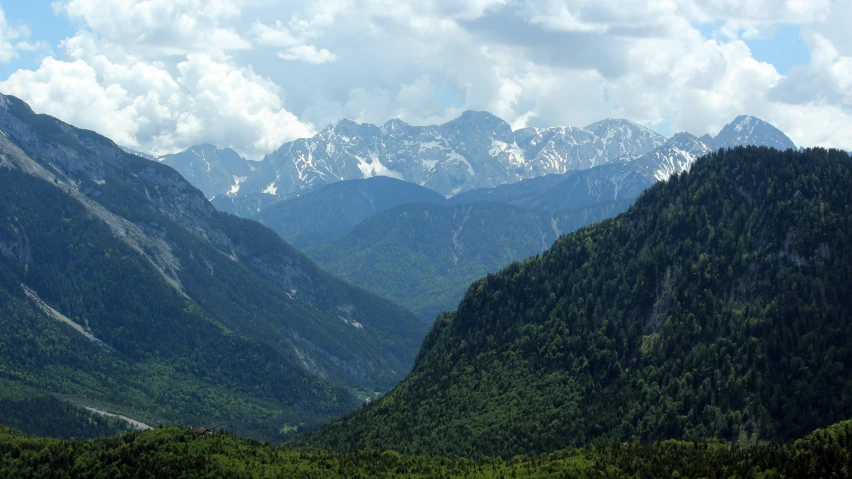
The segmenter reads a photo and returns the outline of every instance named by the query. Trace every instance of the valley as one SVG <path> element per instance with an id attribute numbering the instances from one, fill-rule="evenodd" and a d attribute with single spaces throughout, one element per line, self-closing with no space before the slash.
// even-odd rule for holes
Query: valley
<path id="1" fill-rule="evenodd" d="M 263 479 L 519 479 L 783 479 L 852 477 L 852 45 L 852 0 L 666 1 L 504 0 L 312 0 L 0 0 L 0 479 Z"/>
<path id="2" fill-rule="evenodd" d="M 388 389 L 405 375 L 428 326 L 406 310 L 334 278 L 261 225 L 214 211 L 202 194 L 169 167 L 125 153 L 106 138 L 37 114 L 17 98 L 2 97 L 0 112 L 0 185 L 0 244 L 3 308 L 2 349 L 3 377 L 40 396 L 58 395 L 74 404 L 113 411 L 149 424 L 223 422 L 234 431 L 278 441 L 297 431 L 357 407 L 366 398 Z M 13 418 L 18 412 L 6 408 L 2 417 Z"/>
<path id="3" fill-rule="evenodd" d="M 245 169 L 237 154 L 206 145 L 189 155 L 146 159 L 101 137 L 34 113 L 16 98 L 4 97 L 0 114 L 1 217 L 0 244 L 3 410 L 0 421 L 34 435 L 73 439 L 125 434 L 112 441 L 157 440 L 164 448 L 189 443 L 185 430 L 170 428 L 127 434 L 154 424 L 221 425 L 233 433 L 287 445 L 266 452 L 277 457 L 265 467 L 281 473 L 307 450 L 326 450 L 324 461 L 343 461 L 349 473 L 379 466 L 359 450 L 401 455 L 392 471 L 436 468 L 425 456 L 465 476 L 472 466 L 484 476 L 547 477 L 551 473 L 630 475 L 658 467 L 683 469 L 693 476 L 708 467 L 745 468 L 739 449 L 709 448 L 702 440 L 746 446 L 755 459 L 748 471 L 771 471 L 770 461 L 800 468 L 789 453 L 813 430 L 827 426 L 845 438 L 848 380 L 841 372 L 850 360 L 846 281 L 849 204 L 842 187 L 849 179 L 849 155 L 836 149 L 775 150 L 787 137 L 753 117 L 740 117 L 715 141 L 680 133 L 669 139 L 641 135 L 635 148 L 620 141 L 617 152 L 634 155 L 598 165 L 445 195 L 391 175 L 336 181 L 292 195 L 249 194 L 211 203 L 205 196 L 226 185 L 222 164 Z M 213 434 L 230 453 L 229 465 L 207 466 L 221 474 L 246 459 L 242 451 L 267 447 L 223 433 Z M 1 447 L 38 447 L 47 455 L 57 445 L 5 430 Z M 211 176 L 191 176 L 204 193 L 169 167 L 197 169 L 200 161 Z M 307 457 L 300 467 L 326 478 L 317 457 Z M 619 452 L 588 446 L 621 443 L 648 444 Z M 109 440 L 67 443 L 85 448 L 112 448 Z M 690 464 L 670 459 L 673 451 L 693 458 Z M 24 468 L 38 465 L 6 461 L 0 467 Z M 97 460 L 94 467 L 134 467 Z"/>
<path id="4" fill-rule="evenodd" d="M 847 416 L 850 379 L 842 372 L 851 359 L 849 268 L 850 200 L 846 186 L 852 166 L 848 153 L 834 150 L 777 151 L 763 146 L 722 150 L 698 160 L 691 169 L 649 188 L 627 212 L 561 237 L 548 251 L 484 277 L 471 285 L 456 310 L 439 316 L 424 342 L 411 374 L 380 400 L 295 440 L 296 444 L 335 450 L 390 449 L 404 454 L 467 457 L 536 454 L 593 443 L 647 442 L 668 439 L 712 439 L 752 444 L 789 439 Z"/>
<path id="5" fill-rule="evenodd" d="M 440 192 L 402 179 L 406 175 L 352 173 L 358 178 L 329 182 L 327 174 L 315 189 L 303 184 L 293 193 L 232 195 L 215 197 L 212 203 L 224 211 L 262 222 L 331 273 L 411 310 L 428 323 L 441 313 L 455 308 L 470 283 L 511 263 L 543 252 L 561 235 L 624 212 L 641 193 L 656 182 L 689 169 L 697 158 L 715 149 L 747 144 L 795 147 L 776 127 L 753 117 L 739 116 L 716 137 L 703 140 L 684 132 L 667 139 L 626 120 L 607 119 L 584 128 L 559 127 L 513 131 L 496 116 L 469 111 L 455 121 L 442 126 L 414 129 L 396 120 L 389 129 L 343 121 L 306 142 L 316 148 L 339 152 L 344 165 L 359 155 L 345 153 L 369 143 L 371 135 L 390 135 L 398 138 L 420 137 L 440 131 L 453 131 L 452 137 L 470 144 L 520 144 L 518 156 L 550 159 L 554 167 L 534 169 L 513 178 L 509 168 L 499 174 L 509 183 L 483 188 L 476 175 L 464 180 L 459 193 L 445 199 Z M 402 155 L 395 149 L 389 150 L 387 164 L 438 164 L 431 145 Z M 490 162 L 488 168 L 497 168 L 496 158 L 476 157 L 482 151 L 472 148 L 465 150 L 465 160 L 475 173 L 483 161 Z M 254 168 L 258 175 L 281 161 L 274 154 Z M 463 218 L 476 218 L 459 241 Z M 416 140 L 407 138 L 399 148 L 409 148 Z M 169 158 L 198 157 L 187 152 Z M 311 162 L 315 167 L 324 164 L 317 158 Z M 181 167 L 194 168 L 193 159 Z M 198 168 L 191 174 L 205 176 Z M 286 144 L 279 151 L 293 148 Z M 577 147 L 580 136 L 585 143 Z"/>

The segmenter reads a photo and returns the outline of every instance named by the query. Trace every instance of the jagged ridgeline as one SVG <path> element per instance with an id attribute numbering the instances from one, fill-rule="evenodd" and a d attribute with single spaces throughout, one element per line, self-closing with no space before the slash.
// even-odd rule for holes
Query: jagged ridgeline
<path id="1" fill-rule="evenodd" d="M 424 342 L 412 373 L 386 397 L 298 441 L 303 444 L 343 450 L 373 448 L 420 454 L 508 456 L 557 450 L 598 441 L 648 441 L 669 438 L 713 438 L 750 443 L 793 438 L 847 417 L 852 409 L 852 247 L 852 165 L 846 153 L 833 150 L 779 151 L 767 148 L 741 147 L 714 153 L 695 163 L 690 173 L 676 175 L 646 191 L 627 213 L 560 238 L 549 251 L 473 283 L 456 312 L 441 316 Z"/>
<path id="2" fill-rule="evenodd" d="M 390 388 L 407 373 L 428 326 L 410 312 L 330 276 L 264 226 L 215 211 L 202 194 L 168 166 L 127 154 L 106 138 L 35 113 L 17 98 L 0 95 L 0 387 L 0 420 L 39 435 L 51 427 L 27 416 L 37 404 L 48 405 L 57 436 L 80 437 L 117 429 L 108 424 L 87 427 L 95 419 L 79 405 L 121 414 L 149 424 L 224 424 L 233 431 L 275 441 L 359 406 L 367 395 Z"/>

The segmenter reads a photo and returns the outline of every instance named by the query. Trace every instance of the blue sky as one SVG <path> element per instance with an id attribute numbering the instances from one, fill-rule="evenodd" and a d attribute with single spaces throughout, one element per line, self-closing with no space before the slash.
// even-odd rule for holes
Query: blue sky
<path id="1" fill-rule="evenodd" d="M 751 114 L 776 124 L 799 144 L 852 147 L 852 42 L 846 30 L 852 21 L 852 0 L 749 0 L 669 0 L 652 2 L 605 0 L 592 3 L 581 0 L 412 0 L 390 3 L 385 0 L 31 0 L 1 1 L 7 32 L 0 31 L 0 73 L 0 91 L 22 97 L 36 109 L 83 127 L 93 129 L 135 148 L 158 153 L 175 151 L 200 143 L 214 143 L 256 158 L 297 136 L 309 135 L 342 118 L 378 124 L 397 117 L 416 125 L 446 122 L 467 109 L 491 111 L 516 127 L 562 125 L 582 126 L 607 117 L 625 117 L 668 135 L 680 131 L 713 134 L 739 114 Z M 24 25 L 31 34 L 22 37 L 18 28 Z M 39 48 L 20 48 L 22 40 Z"/>
<path id="2" fill-rule="evenodd" d="M 791 68 L 798 65 L 807 65 L 810 60 L 810 53 L 801 36 L 801 27 L 787 23 L 781 23 L 771 28 L 760 37 L 743 39 L 751 51 L 752 56 L 757 60 L 772 64 L 780 74 L 787 74 Z M 720 30 L 724 23 L 720 21 L 705 23 L 696 23 L 696 28 L 707 38 L 722 38 Z"/>
<path id="3" fill-rule="evenodd" d="M 31 32 L 31 40 L 45 42 L 54 48 L 60 41 L 73 35 L 75 29 L 68 18 L 54 13 L 50 0 L 20 0 L 16 1 L 0 1 L 0 6 L 5 12 L 7 22 L 12 25 L 23 24 L 27 26 Z M 35 68 L 40 60 L 47 52 L 20 52 L 20 59 L 7 64 L 0 63 L 0 76 L 5 77 L 19 68 Z"/>
<path id="4" fill-rule="evenodd" d="M 801 28 L 794 25 L 785 24 L 777 27 L 775 31 L 763 38 L 745 40 L 755 59 L 773 64 L 779 73 L 787 74 L 792 67 L 799 65 L 807 65 L 810 61 L 810 53 L 801 37 Z"/>

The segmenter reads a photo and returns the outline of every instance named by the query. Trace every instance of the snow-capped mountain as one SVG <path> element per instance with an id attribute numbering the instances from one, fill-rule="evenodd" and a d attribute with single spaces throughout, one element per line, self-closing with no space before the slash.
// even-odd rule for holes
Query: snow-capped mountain
<path id="1" fill-rule="evenodd" d="M 715 148 L 729 148 L 744 145 L 755 145 L 772 147 L 780 150 L 795 149 L 795 144 L 782 132 L 772 125 L 758 118 L 752 116 L 740 115 L 733 122 L 725 126 L 713 140 L 711 146 Z"/>
<path id="2" fill-rule="evenodd" d="M 221 149 L 211 144 L 203 144 L 194 146 L 182 152 L 161 157 L 156 159 L 172 167 L 209 198 L 219 195 L 235 195 L 240 192 L 241 185 L 253 172 L 257 163 L 244 159 L 235 150 L 228 148 Z"/>
<path id="3" fill-rule="evenodd" d="M 604 202 L 635 198 L 644 190 L 658 181 L 666 180 L 674 174 L 689 170 L 696 160 L 717 148 L 724 148 L 742 145 L 752 145 L 785 148 L 791 147 L 792 143 L 785 135 L 768 123 L 753 117 L 741 116 L 724 128 L 716 138 L 706 135 L 700 138 L 685 132 L 675 134 L 652 150 L 638 156 L 626 149 L 614 150 L 625 152 L 618 160 L 601 165 L 579 169 L 560 176 L 562 180 L 545 193 L 528 194 L 531 199 L 525 199 L 523 194 L 515 193 L 521 200 L 514 203 L 534 208 L 555 211 L 566 206 L 581 207 Z M 495 196 L 496 190 L 483 189 L 464 195 L 459 199 Z M 538 188 L 531 180 L 523 180 L 512 187 L 520 192 L 527 190 L 535 192 Z M 652 136 L 646 144 L 657 143 L 658 139 Z M 601 130 L 590 127 L 581 130 Z M 618 120 L 607 120 L 599 123 L 613 122 Z"/>
<path id="4" fill-rule="evenodd" d="M 280 195 L 311 189 L 320 185 L 342 180 L 387 176 L 415 183 L 448 196 L 483 187 L 491 187 L 548 174 L 559 174 L 609 163 L 626 156 L 635 158 L 663 144 L 666 138 L 627 120 L 606 120 L 581 128 L 572 127 L 530 128 L 513 131 L 508 123 L 490 113 L 467 111 L 457 119 L 442 125 L 426 126 L 412 126 L 400 120 L 392 120 L 380 127 L 344 120 L 329 126 L 313 138 L 297 140 L 286 144 L 265 158 L 257 170 L 241 186 L 240 193 L 264 193 Z"/>
<path id="5" fill-rule="evenodd" d="M 537 128 L 526 128 L 516 132 L 517 142 L 525 152 L 541 170 L 548 171 L 544 174 L 561 174 L 569 171 L 586 169 L 605 163 L 614 158 L 605 158 L 603 141 L 591 132 L 582 128 L 574 127 L 554 127 L 541 129 Z"/>
<path id="6" fill-rule="evenodd" d="M 661 146 L 631 162 L 632 168 L 646 177 L 655 181 L 667 180 L 673 174 L 687 171 L 698 158 L 712 151 L 711 147 L 700 139 L 688 133 L 677 133 L 669 139 Z"/>
<path id="7" fill-rule="evenodd" d="M 796 148 L 793 142 L 782 132 L 772 125 L 755 117 L 743 115 L 724 127 L 716 137 L 705 135 L 699 138 L 687 133 L 677 133 L 659 147 L 641 156 L 631 163 L 642 174 L 657 181 L 666 179 L 676 173 L 687 171 L 698 158 L 718 148 L 729 148 L 746 145 L 766 146 L 782 150 Z"/>
<path id="8" fill-rule="evenodd" d="M 677 133 L 652 150 L 636 157 L 628 152 L 620 158 L 624 163 L 614 162 L 606 165 L 577 172 L 567 177 L 560 187 L 554 189 L 552 194 L 571 195 L 573 204 L 582 205 L 628 197 L 634 197 L 657 181 L 666 180 L 674 174 L 688 171 L 696 160 L 717 148 L 728 148 L 744 145 L 768 146 L 780 149 L 795 148 L 793 142 L 779 130 L 765 121 L 749 116 L 739 116 L 731 123 L 725 126 L 715 138 L 706 135 L 700 138 L 685 132 Z M 559 204 L 566 204 L 563 197 Z"/>
<path id="9" fill-rule="evenodd" d="M 668 139 L 631 121 L 616 119 L 603 120 L 584 127 L 525 128 L 513 131 L 508 123 L 490 113 L 467 111 L 458 118 L 442 125 L 413 126 L 396 119 L 379 126 L 343 120 L 329 126 L 313 137 L 288 142 L 259 162 L 246 161 L 232 150 L 202 145 L 158 159 L 175 168 L 208 196 L 270 196 L 275 199 L 291 196 L 337 181 L 386 176 L 418 184 L 449 197 L 468 191 L 499 186 L 548 175 L 564 175 L 614 164 L 631 166 L 638 175 L 624 176 L 624 166 L 613 169 L 612 195 L 645 186 L 645 180 L 630 186 L 625 179 L 642 176 L 652 183 L 688 169 L 697 158 L 717 148 L 749 144 L 786 148 L 794 147 L 792 141 L 770 124 L 751 116 L 739 116 L 714 138 L 708 135 L 699 138 L 687 133 L 679 133 Z M 591 173 L 595 178 L 576 177 L 577 185 L 588 179 L 590 196 L 607 196 L 600 187 L 605 169 Z M 252 200 L 252 212 L 268 202 Z"/>
<path id="10" fill-rule="evenodd" d="M 628 120 L 618 119 L 607 119 L 588 125 L 585 129 L 600 138 L 604 151 L 604 156 L 609 158 L 624 157 L 638 157 L 665 144 L 666 138 L 649 129 Z"/>

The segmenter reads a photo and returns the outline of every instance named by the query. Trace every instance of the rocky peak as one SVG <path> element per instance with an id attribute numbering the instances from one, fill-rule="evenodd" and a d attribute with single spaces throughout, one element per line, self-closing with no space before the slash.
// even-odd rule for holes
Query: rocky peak
<path id="1" fill-rule="evenodd" d="M 383 133 L 393 134 L 398 131 L 405 130 L 412 127 L 407 123 L 399 118 L 395 118 L 388 121 L 380 128 Z"/>
<path id="2" fill-rule="evenodd" d="M 606 157 L 612 158 L 621 157 L 638 157 L 664 144 L 666 138 L 649 129 L 634 122 L 624 119 L 605 119 L 587 126 L 585 129 L 601 139 L 603 149 Z"/>
<path id="3" fill-rule="evenodd" d="M 752 145 L 773 147 L 780 150 L 795 149 L 795 144 L 782 132 L 772 125 L 756 117 L 747 115 L 740 115 L 732 122 L 725 126 L 715 138 L 713 142 L 715 147 L 731 148 L 737 146 Z"/>
<path id="4" fill-rule="evenodd" d="M 492 134 L 502 138 L 510 138 L 512 134 L 511 126 L 504 120 L 488 112 L 467 110 L 458 118 L 442 125 L 441 129 L 454 131 L 467 134 Z"/>

